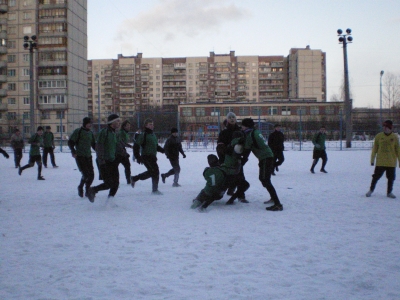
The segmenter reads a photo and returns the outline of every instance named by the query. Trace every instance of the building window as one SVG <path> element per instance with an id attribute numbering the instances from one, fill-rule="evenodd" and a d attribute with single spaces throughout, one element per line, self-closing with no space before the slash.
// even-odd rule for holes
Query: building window
<path id="1" fill-rule="evenodd" d="M 7 29 L 7 33 L 11 35 L 16 34 L 16 27 L 8 27 Z"/>
<path id="2" fill-rule="evenodd" d="M 252 114 L 253 116 L 257 116 L 261 115 L 261 108 L 259 107 L 252 107 Z"/>
<path id="3" fill-rule="evenodd" d="M 23 18 L 24 20 L 31 19 L 31 12 L 24 12 L 23 14 Z"/>
<path id="4" fill-rule="evenodd" d="M 30 116 L 29 112 L 24 112 L 23 115 L 23 119 L 26 120 L 30 118 Z"/>
<path id="5" fill-rule="evenodd" d="M 287 106 L 283 106 L 281 110 L 281 114 L 284 115 L 291 115 L 291 108 Z"/>
<path id="6" fill-rule="evenodd" d="M 239 108 L 239 115 L 242 116 L 249 116 L 249 107 L 243 107 L 243 106 Z"/>
<path id="7" fill-rule="evenodd" d="M 8 16 L 8 20 L 12 21 L 15 20 L 16 20 L 16 14 L 14 13 L 9 13 Z"/>
<path id="8" fill-rule="evenodd" d="M 29 134 L 30 132 L 30 126 L 24 126 L 23 130 L 24 134 Z"/>
<path id="9" fill-rule="evenodd" d="M 225 107 L 224 110 L 224 116 L 226 116 L 229 112 L 233 112 L 233 108 L 231 107 Z"/>
<path id="10" fill-rule="evenodd" d="M 201 116 L 205 116 L 205 108 L 203 107 L 200 107 L 196 108 L 196 116 L 200 117 Z"/>
<path id="11" fill-rule="evenodd" d="M 23 54 L 23 61 L 25 62 L 29 62 L 30 61 L 29 54 Z"/>
<path id="12" fill-rule="evenodd" d="M 65 51 L 56 51 L 52 52 L 40 52 L 39 55 L 39 60 L 42 61 L 65 61 L 67 56 Z M 122 76 L 126 75 L 122 73 L 122 71 L 121 70 L 121 76 Z"/>
<path id="13" fill-rule="evenodd" d="M 32 29 L 31 26 L 24 26 L 23 29 L 23 33 L 26 34 L 31 34 L 32 33 Z"/>
<path id="14" fill-rule="evenodd" d="M 15 120 L 17 119 L 17 115 L 16 112 L 8 112 L 7 115 L 8 120 Z"/>
<path id="15" fill-rule="evenodd" d="M 329 115 L 333 115 L 335 112 L 335 107 L 333 106 L 326 106 L 325 109 L 325 114 Z"/>
<path id="16" fill-rule="evenodd" d="M 66 81 L 64 80 L 40 80 L 38 83 L 39 88 L 45 89 L 43 88 L 65 88 L 66 86 Z"/>
<path id="17" fill-rule="evenodd" d="M 65 112 L 63 111 L 57 111 L 56 114 L 56 119 L 65 119 Z"/>
<path id="18" fill-rule="evenodd" d="M 313 115 L 319 115 L 319 107 L 317 106 L 311 106 L 310 109 L 310 114 Z"/>
<path id="19" fill-rule="evenodd" d="M 7 48 L 10 49 L 16 49 L 16 41 L 11 41 L 9 40 L 7 44 Z"/>
<path id="20" fill-rule="evenodd" d="M 7 73 L 8 77 L 15 77 L 16 75 L 16 70 L 14 69 L 8 69 L 8 75 Z"/>
<path id="21" fill-rule="evenodd" d="M 23 97 L 23 104 L 25 105 L 29 105 L 30 103 L 29 99 L 31 98 L 27 97 Z"/>
<path id="22" fill-rule="evenodd" d="M 29 91 L 30 89 L 30 83 L 23 83 L 23 90 L 25 91 Z"/>
<path id="23" fill-rule="evenodd" d="M 14 98 L 8 98 L 8 104 L 15 105 L 16 103 L 16 99 Z"/>
<path id="24" fill-rule="evenodd" d="M 57 133 L 62 133 L 60 132 L 64 133 L 65 131 L 65 126 L 64 125 L 62 126 L 58 125 L 57 128 Z"/>
<path id="25" fill-rule="evenodd" d="M 211 116 L 220 116 L 220 108 L 218 107 L 214 107 L 213 109 L 212 107 Z"/>
<path id="26" fill-rule="evenodd" d="M 278 108 L 275 106 L 271 106 L 273 107 L 268 107 L 268 114 L 271 115 L 277 115 L 278 111 Z"/>
<path id="27" fill-rule="evenodd" d="M 42 119 L 50 119 L 50 112 L 48 111 L 42 111 L 41 118 Z"/>
<path id="28" fill-rule="evenodd" d="M 16 89 L 16 83 L 8 83 L 8 90 L 11 91 L 15 91 Z"/>
<path id="29" fill-rule="evenodd" d="M 16 55 L 9 55 L 7 56 L 7 60 L 9 63 L 13 63 L 16 62 Z"/>
<path id="30" fill-rule="evenodd" d="M 26 68 L 24 68 L 23 71 L 23 76 L 30 76 L 30 70 Z"/>
<path id="31" fill-rule="evenodd" d="M 297 108 L 297 115 L 306 115 L 307 111 L 306 113 L 306 107 L 302 106 L 301 106 Z"/>
<path id="32" fill-rule="evenodd" d="M 16 6 L 16 0 L 10 0 L 8 1 L 9 7 L 13 7 Z"/>

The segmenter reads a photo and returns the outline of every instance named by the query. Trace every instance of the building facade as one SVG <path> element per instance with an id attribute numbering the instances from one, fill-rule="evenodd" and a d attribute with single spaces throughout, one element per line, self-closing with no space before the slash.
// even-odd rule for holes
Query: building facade
<path id="1" fill-rule="evenodd" d="M 83 117 L 88 115 L 87 90 L 87 0 L 27 0 L 23 1 L 13 0 L 0 0 L 0 36 L 1 40 L 0 57 L 0 133 L 11 133 L 17 127 L 25 134 L 29 135 L 32 131 L 30 127 L 30 102 L 34 101 L 35 126 L 51 126 L 57 138 L 79 126 Z M 36 47 L 33 51 L 33 68 L 34 86 L 30 87 L 30 51 L 24 48 L 24 36 L 30 39 L 36 37 Z M 33 89 L 33 99 L 31 99 L 31 89 Z"/>
<path id="2" fill-rule="evenodd" d="M 193 104 L 212 103 L 225 104 L 244 103 L 253 104 L 275 102 L 279 102 L 285 99 L 305 99 L 317 102 L 326 102 L 326 75 L 325 53 L 320 50 L 313 50 L 308 46 L 303 49 L 291 49 L 288 56 L 236 56 L 234 50 L 227 54 L 217 54 L 210 52 L 209 56 L 201 57 L 157 58 L 144 58 L 142 53 L 127 57 L 119 54 L 117 59 L 93 60 L 88 61 L 88 109 L 92 112 L 94 119 L 103 119 L 111 112 L 119 113 L 123 117 L 129 118 L 140 112 L 150 110 L 177 111 L 178 105 L 183 104 Z"/>

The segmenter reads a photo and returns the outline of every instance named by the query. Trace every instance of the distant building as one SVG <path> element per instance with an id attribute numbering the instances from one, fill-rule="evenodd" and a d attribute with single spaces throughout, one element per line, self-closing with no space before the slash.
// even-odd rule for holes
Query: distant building
<path id="1" fill-rule="evenodd" d="M 36 125 L 50 125 L 57 139 L 64 133 L 68 133 L 81 124 L 82 118 L 88 114 L 87 89 L 87 0 L 42 0 L 36 1 L 0 0 L 0 134 L 11 133 L 16 126 L 26 134 L 30 134 L 30 89 L 35 88 L 35 117 Z M 34 87 L 30 87 L 30 57 L 29 50 L 24 49 L 24 36 L 37 36 L 37 50 L 34 50 Z"/>
<path id="2" fill-rule="evenodd" d="M 177 111 L 179 104 L 194 104 L 207 103 L 232 104 L 245 102 L 250 104 L 276 102 L 286 99 L 305 99 L 318 102 L 326 102 L 326 54 L 320 50 L 311 50 L 308 45 L 305 49 L 291 49 L 289 56 L 236 56 L 234 50 L 227 54 L 216 54 L 212 52 L 206 57 L 154 58 L 144 58 L 142 53 L 126 57 L 120 54 L 117 59 L 90 60 L 88 66 L 88 108 L 96 119 L 98 114 L 100 101 L 100 113 L 102 119 L 110 112 L 120 113 L 122 117 L 131 117 L 138 112 L 150 110 Z M 100 82 L 100 98 L 98 91 Z"/>

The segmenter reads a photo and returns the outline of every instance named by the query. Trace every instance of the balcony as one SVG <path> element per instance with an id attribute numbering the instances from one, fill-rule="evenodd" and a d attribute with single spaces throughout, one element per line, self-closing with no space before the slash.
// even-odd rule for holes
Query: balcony
<path id="1" fill-rule="evenodd" d="M 3 83 L 7 82 L 7 75 L 0 75 L 0 83 Z"/>
<path id="2" fill-rule="evenodd" d="M 60 104 L 47 104 L 39 103 L 38 105 L 38 109 L 41 110 L 64 110 L 68 108 L 68 105 L 66 103 Z"/>
<path id="3" fill-rule="evenodd" d="M 5 31 L 0 31 L 0 39 L 7 39 L 7 32 Z"/>
<path id="4" fill-rule="evenodd" d="M 5 89 L 0 89 L 0 97 L 6 97 L 7 95 L 7 90 Z"/>
<path id="5" fill-rule="evenodd" d="M 7 61 L 4 61 L 0 60 L 0 68 L 6 68 L 7 66 Z"/>
<path id="6" fill-rule="evenodd" d="M 7 111 L 8 109 L 8 104 L 6 103 L 0 103 L 0 111 Z"/>
<path id="7" fill-rule="evenodd" d="M 0 13 L 4 14 L 4 13 L 8 12 L 8 5 L 6 4 L 0 4 Z"/>
<path id="8" fill-rule="evenodd" d="M 7 47 L 3 46 L 0 46 L 0 54 L 7 54 Z"/>

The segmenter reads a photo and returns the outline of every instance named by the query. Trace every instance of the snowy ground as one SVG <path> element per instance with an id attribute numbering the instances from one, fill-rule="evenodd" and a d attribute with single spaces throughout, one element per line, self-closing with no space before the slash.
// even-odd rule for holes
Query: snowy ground
<path id="1" fill-rule="evenodd" d="M 328 151 L 327 174 L 309 172 L 312 151 L 285 151 L 286 160 L 273 181 L 285 210 L 281 212 L 267 212 L 263 203 L 269 196 L 258 180 L 257 162 L 253 155 L 245 167 L 245 174 L 251 186 L 246 195 L 251 204 L 224 205 L 227 197 L 209 207 L 207 213 L 200 213 L 189 208 L 192 200 L 205 184 L 201 174 L 206 164 L 207 152 L 187 152 L 187 159 L 181 159 L 181 188 L 172 188 L 172 177 L 159 187 L 164 196 L 151 196 L 151 180 L 138 182 L 134 190 L 122 180 L 115 200 L 117 208 L 104 206 L 108 192 L 99 192 L 94 203 L 78 197 L 76 189 L 80 176 L 69 153 L 56 153 L 57 169 L 43 169 L 44 181 L 36 181 L 36 167 L 25 170 L 20 178 L 13 166 L 12 154 L 9 160 L 0 157 L 1 182 L 0 197 L 0 299 L 288 299 L 400 299 L 400 183 L 396 179 L 394 191 L 399 197 L 393 200 L 386 197 L 386 178 L 381 179 L 372 198 L 365 198 L 373 170 L 369 163 L 370 150 L 358 151 Z M 160 170 L 164 173 L 171 167 L 163 155 L 159 155 Z M 132 175 L 142 172 L 145 167 L 132 163 Z M 25 153 L 23 164 L 29 159 Z"/>

